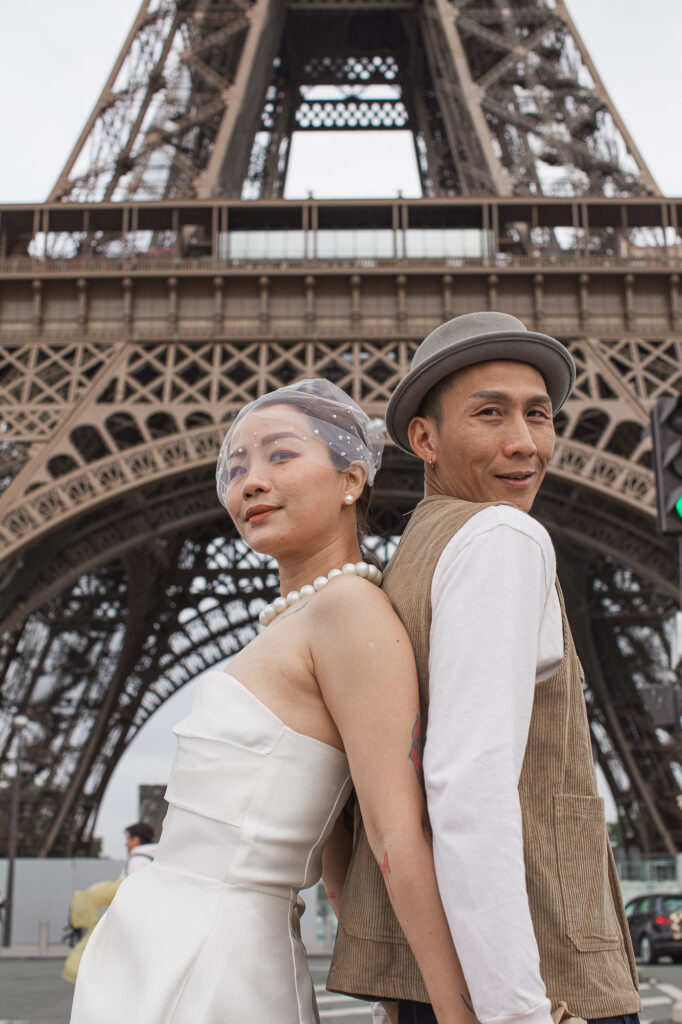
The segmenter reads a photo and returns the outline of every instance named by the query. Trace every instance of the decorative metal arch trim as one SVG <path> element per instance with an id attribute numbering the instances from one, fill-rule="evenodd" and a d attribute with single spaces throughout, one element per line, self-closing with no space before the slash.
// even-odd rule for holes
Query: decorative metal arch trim
<path id="1" fill-rule="evenodd" d="M 224 434 L 223 427 L 200 428 L 123 451 L 70 473 L 30 495 L 5 513 L 0 521 L 0 558 L 4 559 L 18 552 L 45 534 L 117 495 L 142 487 L 152 481 L 172 477 L 180 472 L 204 467 L 214 461 Z M 655 486 L 652 472 L 611 453 L 597 450 L 576 441 L 559 438 L 550 469 L 551 474 L 618 501 L 648 516 L 654 516 Z"/>

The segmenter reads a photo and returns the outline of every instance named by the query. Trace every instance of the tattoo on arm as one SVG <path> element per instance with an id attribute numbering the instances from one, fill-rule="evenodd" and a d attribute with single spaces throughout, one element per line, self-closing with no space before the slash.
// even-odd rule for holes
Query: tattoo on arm
<path id="1" fill-rule="evenodd" d="M 413 765 L 418 783 L 425 794 L 425 788 L 422 759 L 423 749 L 422 727 L 419 712 L 416 716 L 412 731 L 412 742 L 409 754 L 409 758 Z"/>
<path id="2" fill-rule="evenodd" d="M 381 872 L 385 882 L 388 892 L 392 898 L 393 895 L 389 877 L 391 872 L 389 859 L 387 850 L 386 852 L 385 850 L 384 859 L 380 867 Z"/>
<path id="3" fill-rule="evenodd" d="M 465 996 L 460 993 L 460 997 L 465 1006 L 470 1013 L 475 1017 L 475 1012 L 473 1008 L 468 1000 Z M 467 997 L 469 994 L 467 991 Z"/>

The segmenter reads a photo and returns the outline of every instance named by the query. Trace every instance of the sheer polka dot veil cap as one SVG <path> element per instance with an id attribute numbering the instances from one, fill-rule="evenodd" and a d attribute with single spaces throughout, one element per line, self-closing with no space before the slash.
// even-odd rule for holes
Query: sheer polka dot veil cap
<path id="1" fill-rule="evenodd" d="M 286 405 L 305 415 L 311 438 L 321 442 L 328 450 L 337 468 L 344 468 L 355 462 L 363 463 L 367 471 L 367 483 L 371 485 L 381 464 L 384 442 L 384 426 L 381 420 L 370 418 L 352 398 L 330 381 L 322 378 L 303 380 L 267 393 L 242 408 L 233 421 L 221 446 L 216 469 L 217 498 L 225 505 L 225 495 L 230 482 L 229 461 L 234 454 L 233 441 L 236 429 L 251 412 L 280 419 L 286 416 Z M 253 443 L 259 443 L 256 436 Z"/>

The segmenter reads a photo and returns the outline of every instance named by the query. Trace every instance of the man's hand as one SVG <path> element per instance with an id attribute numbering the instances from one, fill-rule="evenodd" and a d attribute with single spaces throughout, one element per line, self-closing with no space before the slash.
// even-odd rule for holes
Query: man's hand
<path id="1" fill-rule="evenodd" d="M 585 1020 L 574 1015 L 573 1015 L 564 1002 L 560 1002 L 551 1012 L 551 1014 L 554 1024 L 586 1024 Z"/>

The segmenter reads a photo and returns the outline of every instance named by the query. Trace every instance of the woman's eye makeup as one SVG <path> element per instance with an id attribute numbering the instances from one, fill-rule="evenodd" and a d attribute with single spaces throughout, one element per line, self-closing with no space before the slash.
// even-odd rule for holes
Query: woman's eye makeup
<path id="1" fill-rule="evenodd" d="M 289 449 L 280 448 L 271 452 L 270 459 L 271 462 L 281 462 L 298 456 L 298 453 Z"/>
<path id="2" fill-rule="evenodd" d="M 228 471 L 228 482 L 231 483 L 239 477 L 245 470 L 245 466 L 238 464 L 230 467 Z"/>

